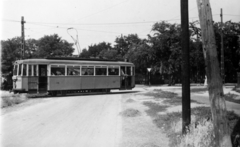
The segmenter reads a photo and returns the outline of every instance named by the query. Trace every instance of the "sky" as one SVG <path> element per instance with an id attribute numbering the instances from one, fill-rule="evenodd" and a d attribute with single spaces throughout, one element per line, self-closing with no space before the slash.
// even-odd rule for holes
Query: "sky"
<path id="1" fill-rule="evenodd" d="M 7 40 L 21 35 L 21 17 L 23 16 L 26 23 L 24 24 L 25 32 L 25 39 L 29 39 L 31 38 L 38 39 L 47 35 L 58 34 L 63 39 L 71 43 L 75 43 L 71 37 L 72 36 L 75 40 L 78 36 L 78 39 L 81 49 L 86 48 L 91 45 L 97 44 L 104 41 L 112 44 L 113 46 L 116 38 L 122 35 L 136 34 L 141 38 L 147 38 L 147 34 L 152 34 L 151 29 L 154 23 L 162 21 L 166 21 L 170 23 L 176 23 L 180 24 L 180 0 L 1 0 L 1 40 Z M 220 22 L 220 9 L 223 8 L 223 22 L 227 21 L 240 22 L 240 0 L 210 0 L 214 22 Z M 198 12 L 196 0 L 189 0 L 189 22 L 198 20 Z M 74 54 L 78 54 L 76 48 Z"/>

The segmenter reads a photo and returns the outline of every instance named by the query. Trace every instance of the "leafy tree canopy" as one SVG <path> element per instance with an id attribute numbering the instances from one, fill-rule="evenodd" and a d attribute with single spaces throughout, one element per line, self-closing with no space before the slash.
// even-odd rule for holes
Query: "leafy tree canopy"
<path id="1" fill-rule="evenodd" d="M 25 45 L 24 58 L 40 58 L 60 56 L 71 56 L 74 50 L 72 46 L 74 45 L 62 39 L 57 34 L 46 36 L 45 36 L 41 38 L 38 40 L 33 39 L 29 39 L 25 41 Z M 2 73 L 8 73 L 12 71 L 13 67 L 13 62 L 22 58 L 21 51 L 21 38 L 19 37 L 14 37 L 16 38 L 9 39 L 5 41 L 3 39 L 1 42 L 2 48 L 1 61 L 2 65 L 1 67 Z"/>
<path id="2" fill-rule="evenodd" d="M 33 56 L 35 57 L 42 58 L 46 57 L 65 56 L 71 56 L 74 50 L 73 45 L 74 44 L 69 43 L 65 40 L 63 40 L 56 34 L 53 35 L 45 36 L 39 39 L 38 44 L 37 42 L 38 49 L 34 52 Z"/>
<path id="3" fill-rule="evenodd" d="M 13 67 L 13 62 L 18 59 L 20 59 L 21 55 L 21 38 L 19 37 L 14 37 L 16 38 L 9 39 L 5 41 L 1 41 L 2 48 L 1 61 L 1 67 L 2 73 L 8 73 L 12 71 Z"/>

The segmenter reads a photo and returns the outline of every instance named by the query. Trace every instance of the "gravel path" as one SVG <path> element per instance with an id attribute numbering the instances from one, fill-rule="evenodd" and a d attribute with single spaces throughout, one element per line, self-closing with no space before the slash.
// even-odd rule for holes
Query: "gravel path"
<path id="1" fill-rule="evenodd" d="M 78 96 L 49 98 L 46 102 L 37 104 L 21 109 L 7 113 L 1 116 L 2 122 L 2 130 L 1 132 L 2 146 L 15 147 L 51 147 L 55 146 L 74 147 L 112 147 L 119 146 L 122 134 L 122 127 L 121 116 L 118 115 L 121 110 L 121 95 L 96 95 L 92 96 Z"/>

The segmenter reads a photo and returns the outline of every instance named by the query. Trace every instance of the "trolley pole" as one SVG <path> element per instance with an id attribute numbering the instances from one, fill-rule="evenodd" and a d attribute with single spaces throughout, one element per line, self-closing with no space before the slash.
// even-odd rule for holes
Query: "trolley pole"
<path id="1" fill-rule="evenodd" d="M 25 43 L 24 30 L 24 23 L 27 23 L 24 21 L 24 17 L 22 15 L 21 24 L 21 51 L 22 59 L 24 59 L 24 57 L 25 55 L 24 56 L 25 50 Z"/>
<path id="2" fill-rule="evenodd" d="M 223 85 L 225 82 L 225 77 L 224 62 L 224 51 L 223 36 L 223 20 L 222 7 L 221 9 L 220 15 L 221 19 L 221 74 Z"/>
<path id="3" fill-rule="evenodd" d="M 181 0 L 181 30 L 182 28 L 181 34 L 181 38 L 182 56 L 182 133 L 185 134 L 186 134 L 188 127 L 191 121 L 191 117 L 190 98 L 190 79 L 189 60 L 189 25 L 188 6 L 188 0 Z"/>

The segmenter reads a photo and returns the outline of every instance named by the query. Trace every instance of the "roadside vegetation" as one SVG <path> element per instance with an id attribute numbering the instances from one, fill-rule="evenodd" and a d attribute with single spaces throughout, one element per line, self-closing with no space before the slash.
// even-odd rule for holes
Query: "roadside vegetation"
<path id="1" fill-rule="evenodd" d="M 207 87 L 204 87 L 200 88 L 191 88 L 191 92 L 194 93 L 202 93 L 207 91 L 208 90 Z"/>
<path id="2" fill-rule="evenodd" d="M 239 93 L 240 93 L 240 86 L 237 87 L 237 86 L 233 88 L 233 91 L 235 91 Z"/>
<path id="3" fill-rule="evenodd" d="M 152 117 L 152 119 L 155 125 L 166 133 L 169 139 L 169 147 L 184 147 L 188 146 L 195 147 L 209 147 L 213 146 L 214 135 L 212 119 L 211 115 L 211 111 L 209 107 L 202 106 L 196 107 L 191 109 L 191 123 L 189 127 L 187 135 L 182 135 L 182 112 L 177 109 L 175 111 L 164 113 L 168 108 L 180 106 L 179 99 L 182 100 L 177 95 L 171 92 L 164 91 L 160 90 L 156 90 L 152 92 L 146 93 L 147 96 L 154 96 L 154 99 L 158 101 L 162 100 L 162 103 L 148 102 L 142 103 L 149 108 L 146 111 L 147 114 Z M 234 147 L 240 147 L 240 117 L 233 112 L 227 112 L 227 117 L 229 121 L 229 125 L 231 134 L 231 140 Z M 235 95 L 231 95 L 230 98 Z M 170 101 L 167 99 L 173 99 Z M 168 100 L 167 102 L 166 104 L 166 100 Z"/>
<path id="4" fill-rule="evenodd" d="M 28 94 L 24 93 L 20 94 L 14 94 L 12 91 L 11 93 L 7 91 L 1 91 L 1 100 L 0 98 L 1 104 L 1 108 L 4 108 L 12 106 L 23 103 L 29 100 L 29 99 L 46 97 L 48 95 L 44 94 Z"/>
<path id="5" fill-rule="evenodd" d="M 140 111 L 135 109 L 134 109 L 131 108 L 127 109 L 120 113 L 123 117 L 135 117 L 141 115 Z"/>
<path id="6" fill-rule="evenodd" d="M 240 104 L 240 95 L 229 93 L 228 93 L 223 96 L 225 96 L 225 100 L 231 102 L 237 103 Z M 207 92 L 208 88 L 207 90 L 207 87 L 203 87 L 205 88 L 192 88 L 191 91 L 193 93 L 200 93 Z M 237 88 L 233 88 L 233 91 L 240 93 L 240 90 Z"/>
<path id="7" fill-rule="evenodd" d="M 11 106 L 22 103 L 28 100 L 28 98 L 26 94 L 16 94 L 10 93 L 7 91 L 1 91 L 1 108 L 3 108 Z"/>
<path id="8" fill-rule="evenodd" d="M 225 95 L 225 100 L 228 101 L 240 104 L 240 95 L 238 95 L 229 93 Z"/>

